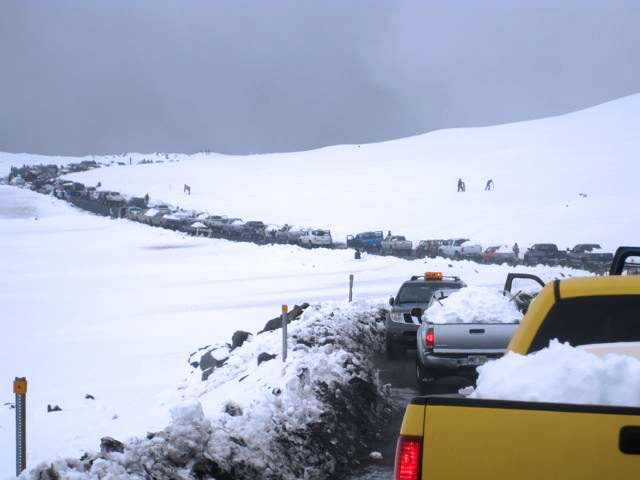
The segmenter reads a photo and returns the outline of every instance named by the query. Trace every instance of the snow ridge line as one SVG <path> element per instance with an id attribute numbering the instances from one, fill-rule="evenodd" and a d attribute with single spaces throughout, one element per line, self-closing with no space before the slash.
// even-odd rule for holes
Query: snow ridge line
<path id="1" fill-rule="evenodd" d="M 290 325 L 289 347 L 290 355 L 284 364 L 279 357 L 257 365 L 258 354 L 267 351 L 277 353 L 282 341 L 280 330 L 249 338 L 242 346 L 232 351 L 225 365 L 216 369 L 204 383 L 195 371 L 180 388 L 184 390 L 183 403 L 172 410 L 172 422 L 162 432 L 148 433 L 146 438 L 132 439 L 118 451 L 103 446 L 100 453 L 87 453 L 79 459 L 62 459 L 40 465 L 20 478 L 37 479 L 98 479 L 109 478 L 186 480 L 212 478 L 219 480 L 252 479 L 282 480 L 335 478 L 346 474 L 361 463 L 369 453 L 367 445 L 374 440 L 390 417 L 391 405 L 387 388 L 381 385 L 370 356 L 383 349 L 385 304 L 368 301 L 351 303 L 331 302 L 310 305 L 299 320 Z"/>

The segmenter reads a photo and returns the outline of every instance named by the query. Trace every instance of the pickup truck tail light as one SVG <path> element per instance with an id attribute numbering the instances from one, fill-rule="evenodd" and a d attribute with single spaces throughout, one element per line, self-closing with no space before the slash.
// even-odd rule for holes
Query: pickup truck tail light
<path id="1" fill-rule="evenodd" d="M 417 437 L 399 436 L 396 448 L 395 469 L 395 480 L 419 480 L 421 476 L 422 437 Z"/>
<path id="2" fill-rule="evenodd" d="M 425 344 L 427 348 L 432 349 L 434 348 L 435 342 L 435 336 L 434 329 L 432 328 L 428 328 L 425 335 Z"/>

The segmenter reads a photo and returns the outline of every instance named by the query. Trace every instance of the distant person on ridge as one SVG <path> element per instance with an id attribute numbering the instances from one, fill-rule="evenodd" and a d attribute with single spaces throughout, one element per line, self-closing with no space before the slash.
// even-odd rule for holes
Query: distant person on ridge
<path id="1" fill-rule="evenodd" d="M 464 192 L 465 190 L 464 182 L 463 182 L 460 177 L 458 180 L 457 187 L 457 192 Z"/>
<path id="2" fill-rule="evenodd" d="M 485 189 L 485 191 L 489 191 L 493 189 L 494 188 L 494 184 L 492 179 L 489 179 L 486 184 Z"/>

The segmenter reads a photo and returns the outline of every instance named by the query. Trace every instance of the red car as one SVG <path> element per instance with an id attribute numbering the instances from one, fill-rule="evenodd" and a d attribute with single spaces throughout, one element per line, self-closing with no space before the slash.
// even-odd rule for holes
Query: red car
<path id="1" fill-rule="evenodd" d="M 511 248 L 507 245 L 498 245 L 496 246 L 491 246 L 486 248 L 482 255 L 482 260 L 484 264 L 497 264 L 508 263 L 512 264 L 516 261 L 514 253 Z"/>

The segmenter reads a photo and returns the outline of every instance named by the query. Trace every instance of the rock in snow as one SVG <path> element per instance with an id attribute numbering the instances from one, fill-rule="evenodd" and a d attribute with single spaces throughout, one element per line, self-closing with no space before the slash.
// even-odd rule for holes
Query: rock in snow
<path id="1" fill-rule="evenodd" d="M 54 478 L 91 479 L 114 478 L 198 479 L 213 478 L 218 480 L 251 479 L 289 480 L 331 478 L 347 472 L 370 455 L 368 443 L 377 436 L 390 417 L 391 405 L 370 358 L 371 353 L 382 350 L 384 341 L 384 305 L 365 301 L 352 303 L 331 303 L 311 305 L 289 329 L 289 353 L 286 363 L 280 359 L 258 365 L 257 356 L 264 351 L 278 352 L 282 342 L 281 332 L 266 332 L 258 337 L 250 337 L 230 354 L 225 364 L 213 370 L 203 383 L 195 371 L 180 390 L 184 392 L 183 403 L 172 410 L 172 422 L 162 431 L 121 443 L 113 439 L 103 439 L 100 453 L 87 453 L 80 459 L 66 459 L 42 464 L 23 476 L 29 479 Z"/>

